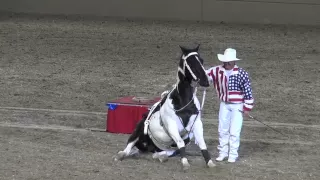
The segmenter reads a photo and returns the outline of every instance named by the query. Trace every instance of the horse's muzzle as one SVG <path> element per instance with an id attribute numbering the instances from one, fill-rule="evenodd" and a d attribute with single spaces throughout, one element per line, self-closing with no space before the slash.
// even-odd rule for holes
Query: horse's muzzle
<path id="1" fill-rule="evenodd" d="M 200 81 L 199 85 L 200 83 L 200 86 L 205 87 L 209 87 L 209 81 L 207 80 L 205 81 Z"/>

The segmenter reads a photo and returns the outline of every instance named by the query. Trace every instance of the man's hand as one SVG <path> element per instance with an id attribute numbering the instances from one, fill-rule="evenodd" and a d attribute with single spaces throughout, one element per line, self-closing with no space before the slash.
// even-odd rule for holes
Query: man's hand
<path id="1" fill-rule="evenodd" d="M 242 111 L 244 116 L 246 117 L 250 117 L 249 111 Z"/>
<path id="2" fill-rule="evenodd" d="M 252 118 L 252 117 L 249 113 L 249 111 L 246 111 L 238 110 L 243 113 L 243 116 Z"/>

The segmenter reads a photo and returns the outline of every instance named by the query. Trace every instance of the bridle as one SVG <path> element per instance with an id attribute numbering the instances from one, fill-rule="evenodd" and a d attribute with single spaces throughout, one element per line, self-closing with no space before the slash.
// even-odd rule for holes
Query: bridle
<path id="1" fill-rule="evenodd" d="M 182 56 L 183 62 L 182 69 L 179 65 L 178 69 L 178 73 L 179 72 L 183 75 L 185 76 L 185 72 L 186 68 L 187 68 L 193 78 L 193 82 L 194 81 L 198 83 L 200 79 L 197 77 L 196 76 L 192 70 L 191 69 L 188 63 L 187 64 L 187 60 L 190 56 L 194 56 L 195 55 L 197 60 L 200 64 L 202 67 L 203 69 L 203 66 L 202 66 L 200 61 L 198 57 L 198 53 L 196 52 L 192 52 L 190 53 Z"/>

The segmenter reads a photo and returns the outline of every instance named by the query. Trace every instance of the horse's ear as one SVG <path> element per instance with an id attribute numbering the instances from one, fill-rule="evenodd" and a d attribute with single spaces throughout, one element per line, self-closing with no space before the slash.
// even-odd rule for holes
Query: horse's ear
<path id="1" fill-rule="evenodd" d="M 199 50 L 200 45 L 199 43 L 195 49 L 196 52 L 200 51 Z"/>
<path id="2" fill-rule="evenodd" d="M 187 50 L 186 48 L 180 45 L 179 46 L 183 54 L 186 54 Z"/>

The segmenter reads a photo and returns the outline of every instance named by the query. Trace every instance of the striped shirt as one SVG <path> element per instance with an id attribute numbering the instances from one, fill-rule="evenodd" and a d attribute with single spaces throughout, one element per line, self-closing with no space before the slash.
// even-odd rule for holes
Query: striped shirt
<path id="1" fill-rule="evenodd" d="M 222 65 L 218 66 L 217 66 L 209 68 L 206 72 L 208 76 L 208 78 L 210 82 L 214 87 L 217 93 L 218 98 L 222 101 L 230 103 L 244 103 L 243 111 L 248 111 L 252 110 L 253 106 L 254 100 L 252 93 L 251 84 L 248 72 L 247 72 L 241 68 L 239 68 L 236 64 L 229 76 L 227 76 L 227 72 Z"/>

